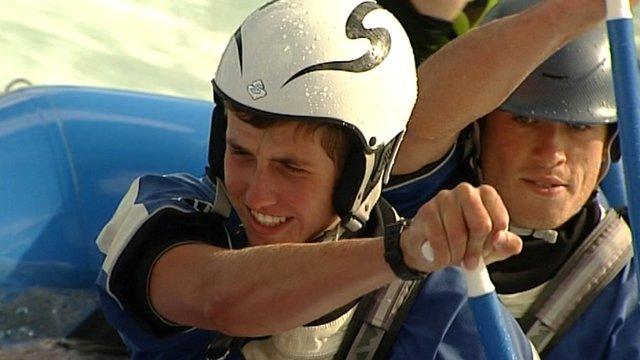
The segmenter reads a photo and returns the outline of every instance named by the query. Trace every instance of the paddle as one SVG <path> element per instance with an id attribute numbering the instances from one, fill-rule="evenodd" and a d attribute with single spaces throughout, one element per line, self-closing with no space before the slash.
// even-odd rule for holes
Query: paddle
<path id="1" fill-rule="evenodd" d="M 631 9 L 628 0 L 606 0 L 607 10 L 607 25 L 611 54 L 615 97 L 616 101 L 618 123 L 626 188 L 626 192 L 628 199 L 629 215 L 633 236 L 635 253 L 640 251 L 640 116 L 640 83 Z M 636 260 L 635 265 L 637 277 L 640 287 L 640 268 Z"/>
<path id="2" fill-rule="evenodd" d="M 496 293 L 483 260 L 481 259 L 476 269 L 472 270 L 468 270 L 462 267 L 467 283 L 469 302 L 483 346 L 484 346 L 486 358 L 494 360 L 512 359 L 516 359 L 515 351 L 513 349 L 512 341 L 507 329 L 506 323 L 500 308 L 499 300 Z M 433 251 L 429 243 L 425 242 L 422 246 L 422 255 L 429 261 L 434 261 L 434 256 Z"/>

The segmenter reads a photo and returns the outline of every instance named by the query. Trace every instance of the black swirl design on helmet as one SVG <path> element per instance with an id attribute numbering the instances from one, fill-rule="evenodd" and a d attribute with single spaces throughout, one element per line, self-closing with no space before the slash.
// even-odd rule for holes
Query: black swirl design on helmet
<path id="1" fill-rule="evenodd" d="M 239 27 L 234 34 L 234 36 L 238 53 L 239 66 L 241 75 L 243 72 L 243 44 L 241 31 L 242 27 Z M 256 12 L 260 11 L 281 0 L 271 0 L 256 10 Z"/>
<path id="2" fill-rule="evenodd" d="M 260 11 L 279 1 L 281 0 L 272 0 L 266 3 L 262 6 L 255 11 Z"/>
<path id="3" fill-rule="evenodd" d="M 313 65 L 299 71 L 285 82 L 282 86 L 283 87 L 293 80 L 301 76 L 312 72 L 324 70 L 344 71 L 356 73 L 368 71 L 374 68 L 383 62 L 388 55 L 391 47 L 391 36 L 388 30 L 383 28 L 366 29 L 362 23 L 367 14 L 377 9 L 383 9 L 374 2 L 364 2 L 357 6 L 352 12 L 347 20 L 346 27 L 346 36 L 350 39 L 357 39 L 364 38 L 370 40 L 370 47 L 366 53 L 360 57 L 356 59 L 348 61 L 337 61 L 329 62 Z"/>
<path id="4" fill-rule="evenodd" d="M 238 28 L 234 35 L 235 40 L 238 54 L 240 73 L 241 75 L 243 72 L 243 50 L 242 41 L 241 28 Z"/>

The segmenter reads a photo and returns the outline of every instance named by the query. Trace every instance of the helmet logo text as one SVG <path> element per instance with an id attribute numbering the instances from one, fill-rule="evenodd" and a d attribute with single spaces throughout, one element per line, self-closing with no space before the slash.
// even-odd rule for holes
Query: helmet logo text
<path id="1" fill-rule="evenodd" d="M 267 94 L 265 87 L 265 86 L 262 80 L 256 80 L 247 86 L 247 90 L 249 94 L 253 100 L 257 100 L 265 97 Z"/>

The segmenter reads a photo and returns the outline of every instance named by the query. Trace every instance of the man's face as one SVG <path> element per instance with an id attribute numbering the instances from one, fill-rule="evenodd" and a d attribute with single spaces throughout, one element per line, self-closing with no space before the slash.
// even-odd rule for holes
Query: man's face
<path id="1" fill-rule="evenodd" d="M 484 182 L 494 186 L 503 199 L 511 217 L 511 221 L 522 227 L 550 229 L 561 225 L 578 212 L 596 187 L 602 163 L 607 130 L 605 125 L 585 126 L 573 126 L 561 123 L 542 120 L 534 120 L 516 117 L 509 113 L 498 110 L 488 115 L 481 133 L 481 166 Z"/>
<path id="2" fill-rule="evenodd" d="M 332 196 L 337 174 L 334 164 L 320 144 L 320 131 L 313 132 L 294 123 L 287 123 L 264 129 L 257 128 L 239 119 L 234 112 L 229 110 L 224 163 L 225 175 L 225 182 L 231 202 L 245 227 L 249 242 L 251 246 L 277 243 L 309 241 L 338 220 L 334 212 Z"/>

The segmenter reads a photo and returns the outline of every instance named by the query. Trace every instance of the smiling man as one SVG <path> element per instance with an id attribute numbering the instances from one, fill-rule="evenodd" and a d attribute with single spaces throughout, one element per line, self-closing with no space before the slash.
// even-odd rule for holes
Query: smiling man
<path id="1" fill-rule="evenodd" d="M 224 165 L 227 191 L 232 205 L 244 227 L 245 232 L 251 246 L 285 243 L 295 239 L 311 239 L 329 228 L 335 228 L 339 221 L 332 206 L 333 189 L 342 170 L 347 151 L 348 139 L 338 126 L 324 127 L 304 126 L 292 121 L 285 121 L 272 125 L 253 113 L 228 110 L 227 115 L 227 132 Z M 324 141 L 326 148 L 321 147 Z M 315 204 L 312 208 L 307 204 Z"/>
<path id="2" fill-rule="evenodd" d="M 481 356 L 483 349 L 466 302 L 466 289 L 432 291 L 418 284 L 427 273 L 458 263 L 458 259 L 430 262 L 422 257 L 420 247 L 425 240 L 419 218 L 411 226 L 380 198 L 382 185 L 388 178 L 417 95 L 416 69 L 409 41 L 397 19 L 374 2 L 358 0 L 283 0 L 268 2 L 247 18 L 231 39 L 221 59 L 213 84 L 216 107 L 213 113 L 208 172 L 202 179 L 186 174 L 146 175 L 136 180 L 96 242 L 106 256 L 98 282 L 105 316 L 119 331 L 134 358 L 322 359 L 371 357 L 405 359 L 407 355 L 430 358 L 453 349 Z M 420 350 L 402 346 L 391 352 L 398 329 L 408 297 L 424 304 L 437 303 L 440 316 L 417 319 L 429 332 L 413 332 L 421 341 Z M 472 248 L 488 247 L 487 263 L 518 253 L 521 243 L 516 235 L 499 230 L 503 237 L 479 239 Z M 535 353 L 515 322 L 503 308 L 518 357 L 531 360 Z M 461 284 L 464 280 L 459 272 L 443 272 L 438 279 Z M 464 255 L 467 243 L 455 242 L 450 245 Z M 477 260 L 481 254 L 477 251 L 468 257 Z"/>

